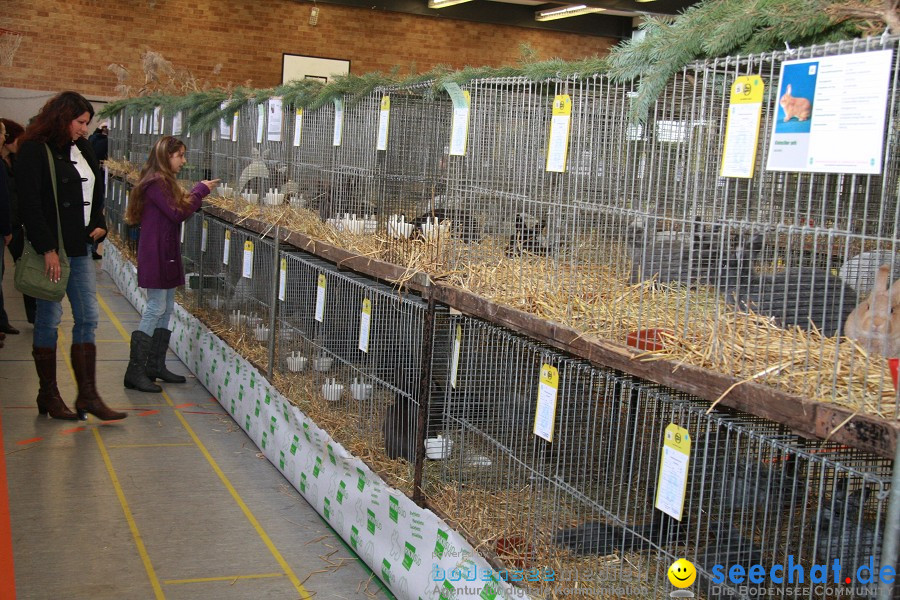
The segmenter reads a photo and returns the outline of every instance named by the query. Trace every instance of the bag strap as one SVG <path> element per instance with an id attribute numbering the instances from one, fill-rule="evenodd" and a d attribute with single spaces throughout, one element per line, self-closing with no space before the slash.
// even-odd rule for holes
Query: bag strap
<path id="1" fill-rule="evenodd" d="M 56 175 L 52 152 L 48 144 L 44 144 L 48 157 L 51 178 L 54 197 L 54 205 L 56 210 L 58 230 L 58 245 L 59 243 L 58 255 L 62 258 L 66 257 L 64 246 L 64 242 L 61 227 L 61 222 L 59 213 L 58 198 Z"/>

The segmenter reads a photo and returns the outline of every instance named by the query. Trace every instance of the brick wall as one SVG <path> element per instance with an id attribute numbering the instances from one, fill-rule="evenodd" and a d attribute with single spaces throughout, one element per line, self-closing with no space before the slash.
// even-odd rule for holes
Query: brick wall
<path id="1" fill-rule="evenodd" d="M 321 5 L 317 27 L 307 25 L 312 4 L 281 0 L 0 0 L 0 21 L 3 27 L 26 33 L 12 67 L 0 67 L 0 87 L 50 90 L 75 89 L 87 95 L 115 96 L 116 77 L 106 68 L 111 63 L 120 63 L 131 71 L 130 84 L 143 83 L 139 54 L 147 48 L 160 52 L 178 68 L 190 70 L 200 81 L 213 81 L 218 85 L 248 83 L 255 87 L 269 87 L 281 83 L 282 52 L 351 60 L 351 73 L 388 72 L 397 64 L 406 75 L 411 64 L 420 72 L 442 63 L 451 67 L 516 64 L 521 42 L 529 43 L 542 58 L 576 59 L 603 53 L 616 41 L 603 38 L 376 11 L 333 5 Z M 212 68 L 221 63 L 221 74 L 214 77 Z"/>

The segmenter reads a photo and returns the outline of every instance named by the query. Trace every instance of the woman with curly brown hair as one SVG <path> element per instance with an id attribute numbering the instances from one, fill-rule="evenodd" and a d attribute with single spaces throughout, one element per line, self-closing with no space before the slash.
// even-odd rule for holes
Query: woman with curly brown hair
<path id="1" fill-rule="evenodd" d="M 96 358 L 95 333 L 99 318 L 96 290 L 96 275 L 90 253 L 91 244 L 106 237 L 106 223 L 103 215 L 104 183 L 99 164 L 85 136 L 94 112 L 92 105 L 78 93 L 67 90 L 51 98 L 32 121 L 21 138 L 16 169 L 16 182 L 21 215 L 27 238 L 37 253 L 43 254 L 46 276 L 58 282 L 61 276 L 60 250 L 64 250 L 70 269 L 66 290 L 74 319 L 70 360 L 79 386 L 74 412 L 70 411 L 59 394 L 56 377 L 56 350 L 59 326 L 63 312 L 61 302 L 37 299 L 33 354 L 41 388 L 37 398 L 39 413 L 58 419 L 86 419 L 87 412 L 103 420 L 123 419 L 127 415 L 108 408 L 97 392 L 95 372 Z"/>

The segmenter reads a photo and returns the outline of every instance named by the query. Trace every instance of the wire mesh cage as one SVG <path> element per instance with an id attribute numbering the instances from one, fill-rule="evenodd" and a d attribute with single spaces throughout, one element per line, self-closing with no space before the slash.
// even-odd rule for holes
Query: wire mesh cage
<path id="1" fill-rule="evenodd" d="M 450 384 L 446 391 L 442 455 L 426 471 L 429 500 L 461 525 L 475 545 L 499 560 L 506 569 L 532 569 L 539 574 L 525 586 L 542 597 L 614 597 L 613 590 L 628 587 L 627 597 L 656 598 L 672 590 L 665 572 L 678 557 L 687 557 L 698 570 L 699 589 L 705 598 L 752 597 L 775 593 L 810 598 L 873 594 L 875 588 L 864 580 L 826 591 L 807 585 L 814 565 L 832 565 L 838 557 L 848 577 L 871 558 L 877 570 L 883 544 L 892 462 L 831 443 L 805 441 L 783 427 L 752 416 L 722 411 L 707 413 L 708 405 L 684 394 L 571 359 L 514 334 L 467 317 L 451 317 L 450 331 L 456 343 L 443 372 Z M 683 502 L 679 520 L 657 509 L 668 473 L 661 475 L 664 441 L 675 424 L 692 442 L 684 466 Z M 745 569 L 757 564 L 801 565 L 808 578 L 742 585 L 721 576 L 736 564 Z M 551 442 L 535 434 L 541 376 L 546 364 L 559 371 Z"/>
<path id="2" fill-rule="evenodd" d="M 245 135 L 241 138 L 241 113 L 245 114 L 245 119 L 249 120 L 249 110 L 246 105 L 242 110 L 233 114 L 230 119 L 227 117 L 220 120 L 216 127 L 211 130 L 209 160 L 210 158 L 210 169 L 213 177 L 221 180 L 221 187 L 219 192 L 227 197 L 240 196 L 242 190 L 239 186 L 241 173 L 238 140 L 243 140 L 249 129 L 245 123 L 244 130 Z M 246 160 L 248 168 L 250 160 Z"/>
<path id="3" fill-rule="evenodd" d="M 319 215 L 328 193 L 330 181 L 327 175 L 332 155 L 331 142 L 334 126 L 334 107 L 330 104 L 314 110 L 310 110 L 291 106 L 285 107 L 284 117 L 284 139 L 290 145 L 286 148 L 288 176 L 285 199 L 294 209 L 301 210 L 305 209 Z"/>
<path id="4" fill-rule="evenodd" d="M 377 173 L 375 144 L 380 103 L 380 96 L 371 93 L 358 99 L 346 95 L 339 101 L 335 101 L 331 147 L 331 156 L 326 173 L 328 180 L 326 192 L 319 203 L 319 217 L 342 231 L 343 219 L 358 218 L 375 214 L 378 204 L 376 177 Z"/>
<path id="5" fill-rule="evenodd" d="M 126 127 L 126 111 L 121 111 L 111 116 L 109 129 L 108 152 L 108 156 L 115 160 L 122 160 L 126 159 L 126 153 L 130 146 L 130 134 Z"/>
<path id="6" fill-rule="evenodd" d="M 407 244 L 410 239 L 414 241 L 424 239 L 423 225 L 431 234 L 430 225 L 446 221 L 445 207 L 442 201 L 446 171 L 452 106 L 446 94 L 436 94 L 431 82 L 410 86 L 396 86 L 376 89 L 375 95 L 381 99 L 376 143 L 376 157 L 378 193 L 378 226 L 394 244 Z M 440 247 L 438 236 L 429 235 L 430 247 L 433 251 Z M 391 253 L 390 260 L 401 262 L 401 253 Z M 397 223 L 407 223 L 411 225 L 408 231 Z M 434 232 L 442 231 L 435 225 Z M 372 227 L 377 225 L 373 218 Z"/>
<path id="7" fill-rule="evenodd" d="M 277 361 L 278 369 L 298 391 L 294 398 L 301 400 L 301 407 L 315 412 L 341 432 L 351 431 L 354 438 L 341 441 L 352 446 L 358 442 L 383 459 L 405 459 L 412 464 L 416 431 L 415 421 L 419 405 L 426 304 L 416 297 L 398 294 L 388 287 L 359 277 L 336 272 L 331 265 L 300 252 L 282 253 L 283 280 L 279 316 Z M 430 422 L 434 431 L 439 431 L 440 411 L 434 411 Z"/>
<path id="8" fill-rule="evenodd" d="M 212 323 L 226 323 L 228 313 L 227 304 L 228 294 L 226 289 L 227 271 L 226 262 L 231 260 L 231 237 L 233 228 L 216 219 L 204 218 L 201 224 L 201 235 L 199 269 L 199 288 L 198 301 L 202 309 L 199 313 Z"/>
<path id="9" fill-rule="evenodd" d="M 204 240 L 204 231 L 209 225 L 204 226 L 204 217 L 202 213 L 196 213 L 181 224 L 180 237 L 185 278 L 184 296 L 181 301 L 193 309 L 200 308 L 199 293 L 201 286 L 201 275 L 202 247 Z"/>

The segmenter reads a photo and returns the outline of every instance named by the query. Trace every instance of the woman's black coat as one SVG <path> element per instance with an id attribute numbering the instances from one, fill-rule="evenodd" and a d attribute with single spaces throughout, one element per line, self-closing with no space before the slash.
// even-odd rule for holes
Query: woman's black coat
<path id="1" fill-rule="evenodd" d="M 63 149 L 51 147 L 57 178 L 58 204 L 65 250 L 69 257 L 86 256 L 88 244 L 93 243 L 88 234 L 97 227 L 107 230 L 103 211 L 105 194 L 103 173 L 88 141 L 80 138 L 75 143 L 81 151 L 95 175 L 95 182 L 89 223 L 85 227 L 81 177 L 70 157 L 70 146 Z M 47 155 L 45 145 L 32 141 L 22 143 L 17 154 L 16 169 L 16 183 L 20 215 L 26 230 L 26 235 L 38 253 L 42 254 L 51 250 L 58 250 L 56 211 Z"/>

